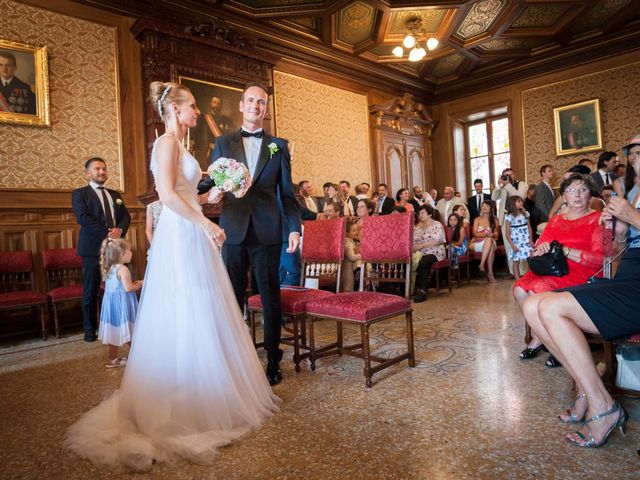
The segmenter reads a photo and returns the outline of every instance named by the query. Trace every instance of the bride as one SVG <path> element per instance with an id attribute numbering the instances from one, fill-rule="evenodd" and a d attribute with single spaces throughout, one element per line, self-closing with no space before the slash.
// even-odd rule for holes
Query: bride
<path id="1" fill-rule="evenodd" d="M 204 216 L 198 202 L 197 185 L 201 177 L 200 165 L 183 147 L 183 138 L 188 128 L 195 126 L 200 113 L 189 89 L 180 84 L 153 82 L 150 87 L 151 103 L 165 123 L 165 133 L 155 141 L 152 152 L 151 167 L 163 207 L 152 243 L 132 346 L 120 389 L 109 398 L 82 416 L 68 431 L 65 447 L 95 463 L 135 470 L 148 470 L 154 461 L 166 461 L 181 457 L 197 463 L 209 463 L 215 455 L 216 447 L 229 443 L 257 427 L 277 409 L 277 398 L 271 390 L 245 325 L 224 265 L 218 251 L 225 239 L 224 231 Z"/>

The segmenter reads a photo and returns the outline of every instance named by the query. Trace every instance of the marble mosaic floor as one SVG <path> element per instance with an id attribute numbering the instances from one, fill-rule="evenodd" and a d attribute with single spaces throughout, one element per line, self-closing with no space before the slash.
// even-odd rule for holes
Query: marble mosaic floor
<path id="1" fill-rule="evenodd" d="M 464 479 L 541 479 L 640 478 L 640 401 L 620 397 L 631 416 L 626 437 L 615 434 L 606 446 L 597 450 L 578 449 L 562 439 L 570 429 L 557 421 L 556 416 L 570 401 L 570 381 L 562 369 L 546 370 L 543 356 L 525 364 L 516 358 L 522 346 L 523 319 L 510 294 L 512 282 L 503 280 L 493 285 L 478 281 L 416 305 L 415 318 L 417 367 L 409 370 L 405 363 L 375 375 L 372 389 L 364 387 L 361 360 L 350 356 L 321 359 L 314 373 L 305 364 L 299 374 L 294 373 L 290 349 L 285 353 L 284 382 L 274 389 L 283 400 L 282 411 L 252 435 L 221 449 L 215 463 L 209 467 L 188 464 L 156 465 L 149 474 L 117 475 L 63 452 L 60 446 L 67 427 L 118 386 L 122 371 L 104 369 L 105 346 L 84 343 L 77 334 L 58 341 L 33 341 L 14 348 L 0 348 L 0 479 L 88 479 L 127 478 L 175 479 Z M 402 320 L 378 329 L 374 341 L 380 352 L 403 347 L 399 335 Z"/>

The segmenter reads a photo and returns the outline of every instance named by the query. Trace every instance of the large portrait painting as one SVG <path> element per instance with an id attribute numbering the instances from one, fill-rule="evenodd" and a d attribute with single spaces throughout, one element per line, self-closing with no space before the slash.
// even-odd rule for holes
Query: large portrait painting
<path id="1" fill-rule="evenodd" d="M 208 166 L 210 155 L 214 147 L 216 138 L 240 128 L 242 124 L 242 114 L 239 110 L 239 105 L 242 93 L 242 89 L 214 83 L 184 76 L 179 76 L 179 83 L 183 84 L 189 88 L 193 94 L 201 114 L 198 120 L 198 124 L 188 135 L 189 149 L 205 171 Z M 270 131 L 270 123 L 272 116 L 269 112 L 265 118 L 265 130 Z M 269 101 L 270 110 L 273 106 L 272 101 Z"/>
<path id="2" fill-rule="evenodd" d="M 49 103 L 47 57 L 46 47 L 37 47 L 22 43 L 0 39 L 0 123 L 7 123 L 40 126 L 49 126 Z"/>
<path id="3" fill-rule="evenodd" d="M 602 149 L 602 137 L 600 99 L 594 99 L 578 103 L 554 108 L 554 120 L 556 139 L 556 151 L 557 155 L 567 155 L 593 151 Z"/>

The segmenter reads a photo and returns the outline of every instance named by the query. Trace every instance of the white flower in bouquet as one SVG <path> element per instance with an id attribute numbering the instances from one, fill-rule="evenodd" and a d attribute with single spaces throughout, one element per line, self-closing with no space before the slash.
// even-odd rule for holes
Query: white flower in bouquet
<path id="1" fill-rule="evenodd" d="M 221 157 L 216 160 L 208 169 L 208 173 L 214 182 L 215 186 L 210 193 L 210 198 L 217 197 L 220 192 L 228 192 L 233 194 L 236 198 L 240 198 L 244 196 L 251 185 L 251 177 L 248 168 L 242 163 L 232 159 Z"/>

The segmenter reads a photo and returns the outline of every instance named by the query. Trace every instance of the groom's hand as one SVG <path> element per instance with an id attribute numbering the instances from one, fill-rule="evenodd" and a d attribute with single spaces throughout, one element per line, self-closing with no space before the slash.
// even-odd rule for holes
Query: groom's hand
<path id="1" fill-rule="evenodd" d="M 289 245 L 286 251 L 288 253 L 293 253 L 298 249 L 300 242 L 300 233 L 296 232 L 293 232 L 289 234 Z"/>

